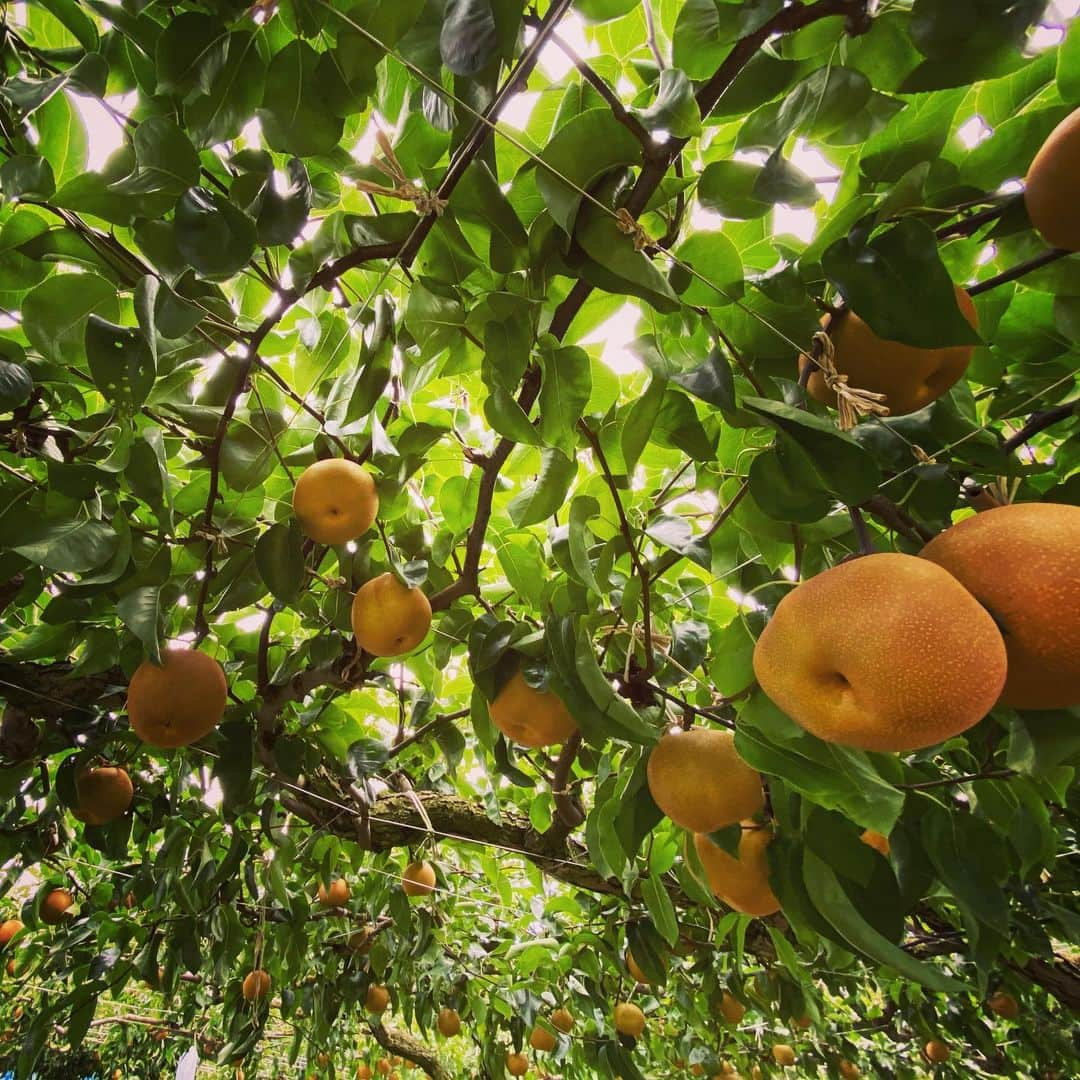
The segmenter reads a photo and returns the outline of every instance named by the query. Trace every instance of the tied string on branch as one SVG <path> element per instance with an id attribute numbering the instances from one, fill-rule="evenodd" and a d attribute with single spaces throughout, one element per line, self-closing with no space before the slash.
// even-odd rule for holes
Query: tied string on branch
<path id="1" fill-rule="evenodd" d="M 863 415 L 888 416 L 890 411 L 884 403 L 886 399 L 885 394 L 853 387 L 848 384 L 849 376 L 838 371 L 835 362 L 835 348 L 829 334 L 822 329 L 813 334 L 811 352 L 807 359 L 821 371 L 826 385 L 837 397 L 840 430 L 850 431 Z"/>
<path id="2" fill-rule="evenodd" d="M 633 217 L 625 207 L 620 207 L 615 213 L 616 225 L 622 233 L 633 238 L 634 250 L 642 253 L 652 245 L 652 241 L 642 224 Z"/>
<path id="3" fill-rule="evenodd" d="M 389 187 L 361 179 L 356 180 L 355 184 L 358 189 L 370 194 L 396 198 L 412 202 L 420 216 L 432 214 L 440 216 L 447 205 L 447 201 L 414 183 L 406 174 L 394 151 L 388 136 L 381 130 L 377 130 L 375 136 L 383 155 L 374 159 L 372 163 L 377 169 L 394 182 L 394 187 Z"/>

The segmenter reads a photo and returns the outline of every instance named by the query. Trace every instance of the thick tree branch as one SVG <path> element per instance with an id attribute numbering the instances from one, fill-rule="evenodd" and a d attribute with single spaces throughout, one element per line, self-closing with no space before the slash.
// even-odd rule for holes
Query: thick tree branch
<path id="1" fill-rule="evenodd" d="M 380 1022 L 374 1021 L 367 1024 L 373 1037 L 383 1049 L 412 1063 L 424 1071 L 431 1080 L 452 1080 L 452 1073 L 442 1065 L 435 1050 L 404 1030 L 386 1027 Z"/>

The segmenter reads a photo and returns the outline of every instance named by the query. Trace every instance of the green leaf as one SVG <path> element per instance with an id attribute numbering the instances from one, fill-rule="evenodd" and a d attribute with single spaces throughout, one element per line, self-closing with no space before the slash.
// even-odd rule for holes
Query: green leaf
<path id="1" fill-rule="evenodd" d="M 794 440 L 778 433 L 776 444 L 754 458 L 748 473 L 750 493 L 761 510 L 777 520 L 799 523 L 813 523 L 826 516 L 832 505 L 832 496 L 821 484 L 812 461 Z"/>
<path id="2" fill-rule="evenodd" d="M 739 160 L 713 162 L 706 166 L 700 177 L 697 189 L 697 198 L 703 207 L 729 218 L 746 220 L 761 217 L 770 211 L 770 204 L 755 195 L 755 190 L 758 179 L 763 171 L 763 166 Z"/>
<path id="3" fill-rule="evenodd" d="M 483 409 L 485 417 L 492 428 L 501 435 L 518 443 L 536 446 L 541 445 L 541 437 L 515 398 L 501 386 L 496 386 L 484 403 Z"/>
<path id="4" fill-rule="evenodd" d="M 1075 20 L 1070 23 L 1067 35 L 1058 52 L 1056 77 L 1058 90 L 1065 101 L 1072 103 L 1080 102 L 1080 21 Z"/>
<path id="5" fill-rule="evenodd" d="M 783 0 L 749 0 L 745 2 L 733 3 L 728 0 L 687 0 L 680 9 L 673 32 L 673 57 L 675 65 L 685 71 L 691 79 L 705 79 L 710 78 L 727 56 L 731 44 L 759 29 L 783 7 Z"/>
<path id="6" fill-rule="evenodd" d="M 26 402 L 33 390 L 33 380 L 26 368 L 21 364 L 0 358 L 0 412 L 7 412 Z"/>
<path id="7" fill-rule="evenodd" d="M 740 299 L 744 292 L 742 260 L 733 242 L 723 232 L 698 230 L 679 246 L 676 253 L 681 265 L 674 266 L 670 273 L 671 284 L 684 303 L 712 307 L 726 306 Z M 683 266 L 688 266 L 696 273 L 690 274 Z"/>
<path id="8" fill-rule="evenodd" d="M 705 569 L 711 569 L 712 553 L 706 540 L 694 538 L 691 526 L 685 519 L 662 513 L 653 517 L 646 528 L 647 535 L 658 543 L 685 556 Z"/>
<path id="9" fill-rule="evenodd" d="M 139 408 L 146 399 L 154 383 L 156 368 L 153 352 L 141 329 L 118 326 L 91 313 L 86 324 L 85 348 L 91 376 L 102 395 L 106 400 L 131 412 Z"/>
<path id="10" fill-rule="evenodd" d="M 735 737 L 737 751 L 750 765 L 766 774 L 780 778 L 820 806 L 839 811 L 859 824 L 887 835 L 891 832 L 903 808 L 904 794 L 887 782 L 875 766 L 872 755 L 818 739 L 799 728 L 763 694 L 758 691 L 740 714 L 740 725 Z"/>
<path id="11" fill-rule="evenodd" d="M 860 159 L 861 170 L 870 180 L 879 183 L 897 180 L 917 164 L 935 159 L 946 143 L 957 108 L 967 92 L 965 88 L 940 92 L 915 95 L 909 98 L 903 111 L 881 131 L 868 140 L 862 148 Z"/>
<path id="12" fill-rule="evenodd" d="M 160 586 L 142 586 L 127 593 L 118 600 L 116 608 L 117 614 L 121 621 L 145 646 L 147 654 L 154 663 L 161 664 L 160 637 L 162 617 L 160 590 Z"/>
<path id="13" fill-rule="evenodd" d="M 875 493 L 881 481 L 881 475 L 870 454 L 848 434 L 839 430 L 828 420 L 785 403 L 754 397 L 747 397 L 742 400 L 742 406 L 761 415 L 772 425 L 789 436 L 805 451 L 824 486 L 842 501 L 850 505 L 857 505 Z"/>
<path id="14" fill-rule="evenodd" d="M 924 848 L 938 876 L 955 896 L 960 905 L 978 920 L 1003 935 L 1008 934 L 1009 920 L 1009 907 L 1006 896 L 999 882 L 1008 876 L 1008 865 L 1002 841 L 986 822 L 962 811 L 949 812 L 932 805 L 922 818 L 921 837 Z"/>
<path id="15" fill-rule="evenodd" d="M 667 387 L 667 380 L 659 376 L 653 376 L 646 390 L 633 404 L 626 415 L 620 434 L 620 443 L 627 475 L 633 473 L 638 461 L 648 442 L 661 409 Z"/>
<path id="16" fill-rule="evenodd" d="M 178 250 L 196 271 L 206 277 L 229 277 L 245 266 L 253 254 L 257 237 L 255 223 L 234 205 L 215 192 L 199 187 L 193 187 L 184 194 L 177 206 L 175 218 L 175 237 Z"/>
<path id="17" fill-rule="evenodd" d="M 186 133 L 172 120 L 166 117 L 153 117 L 140 123 L 131 139 L 137 165 L 131 175 L 109 186 L 111 192 L 122 195 L 162 194 L 178 198 L 191 187 L 198 183 L 200 171 L 198 155 Z"/>
<path id="18" fill-rule="evenodd" d="M 439 41 L 440 51 L 445 66 L 457 76 L 473 76 L 480 72 L 494 55 L 498 42 L 491 0 L 447 0 Z"/>
<path id="19" fill-rule="evenodd" d="M 582 197 L 578 189 L 591 190 L 597 180 L 618 166 L 640 163 L 640 146 L 632 134 L 612 116 L 607 106 L 588 110 L 572 118 L 561 127 L 541 153 L 536 175 L 537 186 L 553 218 L 567 234 L 572 234 Z"/>
<path id="20" fill-rule="evenodd" d="M 689 370 L 672 374 L 671 381 L 689 393 L 715 407 L 723 409 L 732 409 L 736 406 L 734 381 L 730 365 L 721 351 L 715 348 L 710 351 L 708 358 L 699 365 Z"/>
<path id="21" fill-rule="evenodd" d="M 851 901 L 833 870 L 807 847 L 804 851 L 804 876 L 808 892 L 816 908 L 825 919 L 854 949 L 880 964 L 896 970 L 900 975 L 935 992 L 953 994 L 966 993 L 970 990 L 965 984 L 947 976 L 938 969 L 915 958 L 883 937 L 866 922 Z"/>
<path id="22" fill-rule="evenodd" d="M 679 938 L 679 927 L 673 902 L 660 876 L 651 874 L 642 880 L 642 894 L 652 921 L 669 946 L 675 947 Z M 635 960 L 639 959 L 635 953 Z"/>
<path id="23" fill-rule="evenodd" d="M 277 462 L 273 446 L 287 425 L 281 412 L 260 410 L 249 415 L 245 424 L 234 422 L 222 444 L 221 453 L 221 475 L 233 490 L 246 491 L 262 483 L 273 471 Z"/>
<path id="24" fill-rule="evenodd" d="M 93 21 L 80 7 L 76 0 L 40 0 L 40 6 L 47 10 L 66 27 L 88 53 L 96 52 L 100 41 L 97 28 Z"/>
<path id="25" fill-rule="evenodd" d="M 581 267 L 581 276 L 596 286 L 617 295 L 629 294 L 646 300 L 658 311 L 665 313 L 675 311 L 678 305 L 675 295 L 661 272 L 644 253 L 636 250 L 632 237 L 622 232 L 614 219 L 590 205 L 583 208 L 579 216 L 575 239 L 592 260 Z"/>
<path id="26" fill-rule="evenodd" d="M 55 193 L 55 181 L 51 164 L 44 158 L 34 155 L 17 154 L 8 158 L 0 168 L 0 188 L 7 199 L 29 198 L 47 200 Z"/>
<path id="27" fill-rule="evenodd" d="M 576 497 L 571 501 L 569 513 L 569 530 L 568 539 L 571 562 L 575 571 L 582 582 L 596 594 L 601 594 L 602 590 L 597 580 L 588 554 L 587 527 L 588 521 L 600 513 L 600 505 L 592 496 L 582 495 Z"/>
<path id="28" fill-rule="evenodd" d="M 588 354 L 579 347 L 546 348 L 542 352 L 543 375 L 539 397 L 540 419 L 538 430 L 541 440 L 547 445 L 558 449 L 568 456 L 572 454 L 576 443 L 576 425 L 583 413 L 591 391 L 591 374 Z"/>
<path id="29" fill-rule="evenodd" d="M 258 112 L 267 142 L 272 149 L 300 157 L 329 153 L 339 143 L 343 130 L 343 122 L 324 106 L 318 76 L 319 54 L 306 42 L 295 39 L 274 55 L 266 75 L 264 96 Z"/>
<path id="30" fill-rule="evenodd" d="M 287 523 L 279 522 L 273 525 L 260 536 L 255 547 L 255 559 L 260 575 L 274 597 L 283 604 L 292 604 L 306 585 L 302 534 L 298 522 L 294 520 Z"/>
<path id="31" fill-rule="evenodd" d="M 543 450 L 540 470 L 535 480 L 512 499 L 507 508 L 510 518 L 517 527 L 521 527 L 539 523 L 550 517 L 563 505 L 578 468 L 577 460 L 568 456 L 554 447 Z"/>
<path id="32" fill-rule="evenodd" d="M 291 243 L 306 224 L 311 207 L 312 190 L 307 170 L 303 162 L 296 158 L 291 158 L 285 166 L 289 184 L 280 192 L 272 182 L 265 189 L 256 222 L 259 243 L 265 246 Z"/>
<path id="33" fill-rule="evenodd" d="M 522 532 L 512 537 L 502 536 L 497 547 L 498 561 L 510 585 L 523 600 L 539 606 L 547 577 L 547 566 L 541 545 L 530 533 Z"/>
<path id="34" fill-rule="evenodd" d="M 661 71 L 656 87 L 656 98 L 647 108 L 632 110 L 647 130 L 654 131 L 666 131 L 674 138 L 688 138 L 700 133 L 701 117 L 694 93 L 694 87 L 684 72 L 676 68 L 668 68 Z"/>
<path id="35" fill-rule="evenodd" d="M 119 545 L 120 538 L 113 528 L 102 522 L 90 520 L 72 520 L 54 521 L 31 519 L 22 525 L 20 539 L 10 543 L 12 549 L 34 564 L 54 570 L 80 573 L 95 569 L 109 562 Z"/>
<path id="36" fill-rule="evenodd" d="M 579 679 L 592 701 L 609 725 L 609 734 L 613 737 L 650 746 L 658 739 L 658 733 L 646 724 L 627 700 L 616 693 L 610 681 L 600 669 L 591 636 L 579 627 L 576 633 L 575 669 Z"/>
<path id="37" fill-rule="evenodd" d="M 225 61 L 228 45 L 228 35 L 220 19 L 199 12 L 183 12 L 168 21 L 158 40 L 155 56 L 158 93 L 174 93 L 182 95 L 196 88 L 203 94 L 208 94 Z"/>
<path id="38" fill-rule="evenodd" d="M 959 310 L 952 281 L 941 259 L 932 228 L 911 216 L 901 221 L 864 244 L 850 235 L 829 247 L 822 256 L 822 268 L 853 310 L 882 338 L 925 348 L 981 343 L 980 337 Z"/>
<path id="39" fill-rule="evenodd" d="M 84 358 L 85 329 L 90 313 L 96 313 L 106 317 L 119 315 L 116 290 L 112 283 L 95 274 L 57 273 L 34 288 L 24 299 L 22 308 L 23 326 L 28 339 L 46 358 L 60 364 L 80 364 Z"/>
<path id="40" fill-rule="evenodd" d="M 770 157 L 755 179 L 752 193 L 753 197 L 769 204 L 782 203 L 792 207 L 805 208 L 813 206 L 821 197 L 816 185 L 810 178 L 775 151 Z"/>
<path id="41" fill-rule="evenodd" d="M 267 73 L 267 65 L 260 51 L 258 36 L 247 31 L 237 30 L 228 35 L 226 59 L 214 72 L 214 76 L 205 94 L 197 97 L 185 107 L 185 118 L 189 133 L 198 146 L 205 147 L 220 144 L 236 137 L 255 113 L 263 99 Z"/>

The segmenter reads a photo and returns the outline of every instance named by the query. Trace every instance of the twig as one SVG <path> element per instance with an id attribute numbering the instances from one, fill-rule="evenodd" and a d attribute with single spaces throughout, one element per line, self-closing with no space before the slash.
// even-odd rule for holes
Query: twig
<path id="1" fill-rule="evenodd" d="M 647 31 L 647 42 L 657 66 L 661 71 L 665 69 L 666 65 L 658 46 L 655 22 L 651 4 L 651 0 L 643 0 L 643 10 Z"/>
<path id="2" fill-rule="evenodd" d="M 585 815 L 581 807 L 569 789 L 569 780 L 575 759 L 582 741 L 581 731 L 574 731 L 565 742 L 555 766 L 552 782 L 552 794 L 557 815 L 564 826 L 569 829 L 573 829 L 584 823 Z"/>
<path id="3" fill-rule="evenodd" d="M 1009 453 L 1016 450 L 1032 437 L 1053 425 L 1076 414 L 1080 399 L 1034 413 L 1025 424 L 1003 442 L 1002 449 Z"/>
<path id="4" fill-rule="evenodd" d="M 636 117 L 629 113 L 611 86 L 557 33 L 551 33 L 550 40 L 570 61 L 585 81 L 593 87 L 610 107 L 616 119 L 631 131 L 641 144 L 647 153 L 655 152 L 658 145 L 649 132 Z M 534 16 L 526 15 L 523 21 L 527 25 L 537 29 L 541 26 L 541 20 Z"/>
<path id="5" fill-rule="evenodd" d="M 861 512 L 856 506 L 849 506 L 848 511 L 858 543 L 859 555 L 866 555 L 873 554 L 875 550 L 873 541 Z"/>
<path id="6" fill-rule="evenodd" d="M 650 575 L 647 567 L 641 558 L 614 479 L 598 438 L 584 421 L 580 419 L 578 426 L 588 441 L 601 467 L 605 480 L 613 499 L 619 520 L 620 531 L 626 543 L 631 561 L 641 584 L 642 615 L 644 635 L 645 663 L 637 677 L 640 682 L 651 678 L 654 667 L 651 615 Z"/>
<path id="7" fill-rule="evenodd" d="M 995 770 L 963 775 L 955 777 L 944 777 L 921 782 L 896 784 L 897 788 L 904 790 L 923 790 L 941 786 L 946 786 L 990 779 L 1007 779 L 1017 775 L 1015 770 L 1009 769 Z"/>
<path id="8" fill-rule="evenodd" d="M 452 713 L 438 715 L 434 718 L 394 745 L 388 755 L 388 760 L 396 757 L 406 749 L 422 741 L 434 730 L 448 723 L 468 717 L 471 709 L 463 709 Z"/>
<path id="9" fill-rule="evenodd" d="M 976 296 L 1018 279 L 1024 276 L 1071 254 L 1069 250 L 1058 248 L 1052 248 L 1001 273 L 971 286 L 966 289 L 970 296 Z"/>
<path id="10" fill-rule="evenodd" d="M 937 239 L 942 240 L 954 237 L 969 236 L 978 231 L 980 227 L 999 218 L 1018 196 L 1008 201 L 992 207 L 981 212 L 970 215 L 950 224 L 938 228 L 935 232 Z"/>

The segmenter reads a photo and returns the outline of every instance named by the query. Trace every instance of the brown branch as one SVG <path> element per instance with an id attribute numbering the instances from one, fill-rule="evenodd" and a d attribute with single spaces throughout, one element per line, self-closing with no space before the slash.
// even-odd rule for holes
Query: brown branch
<path id="1" fill-rule="evenodd" d="M 550 41 L 567 57 L 585 81 L 593 87 L 608 105 L 618 122 L 629 129 L 642 146 L 646 154 L 656 153 L 659 145 L 652 138 L 649 132 L 636 117 L 629 113 L 611 86 L 574 50 L 572 46 L 556 33 L 551 33 Z M 541 27 L 541 19 L 526 14 L 524 21 L 526 25 L 536 28 Z"/>
<path id="2" fill-rule="evenodd" d="M 859 505 L 860 509 L 872 515 L 893 531 L 916 543 L 926 543 L 936 535 L 935 531 L 916 521 L 902 508 L 883 495 L 877 494 Z"/>
<path id="3" fill-rule="evenodd" d="M 940 240 L 956 237 L 963 237 L 970 236 L 979 230 L 982 226 L 998 219 L 1020 196 L 1015 196 L 1008 200 L 990 208 L 968 216 L 939 228 L 935 232 L 935 236 Z"/>
<path id="4" fill-rule="evenodd" d="M 1012 435 L 1005 439 L 1001 448 L 1007 452 L 1013 452 L 1025 443 L 1033 436 L 1055 424 L 1076 414 L 1077 409 L 1080 404 L 1080 400 L 1076 400 L 1033 414 L 1025 424 Z"/>
<path id="5" fill-rule="evenodd" d="M 1015 769 L 1001 769 L 950 777 L 942 777 L 931 780 L 913 783 L 901 783 L 896 785 L 900 790 L 922 790 L 971 782 L 980 780 L 997 779 L 1008 779 L 1016 775 Z"/>
<path id="6" fill-rule="evenodd" d="M 968 287 L 967 291 L 970 296 L 976 296 L 1018 279 L 1024 276 L 1073 253 L 1065 249 L 1052 248 L 999 274 Z"/>
<path id="7" fill-rule="evenodd" d="M 708 528 L 699 539 L 706 540 L 712 537 L 728 519 L 748 492 L 749 488 L 749 480 L 744 480 L 739 489 L 726 506 L 719 510 Z M 668 571 L 684 557 L 680 552 L 668 551 L 655 560 L 649 572 L 652 579 L 656 579 Z"/>
<path id="8" fill-rule="evenodd" d="M 868 555 L 874 553 L 875 548 L 864 518 L 861 512 L 857 507 L 849 506 L 848 511 L 858 544 L 858 551 L 860 555 Z"/>
<path id="9" fill-rule="evenodd" d="M 569 782 L 574 762 L 582 741 L 582 733 L 576 729 L 565 742 L 556 763 L 552 781 L 552 795 L 558 817 L 566 828 L 573 829 L 581 825 L 585 819 L 585 815 L 579 802 L 574 796 L 569 787 Z"/>
<path id="10" fill-rule="evenodd" d="M 655 666 L 654 661 L 651 616 L 650 573 L 642 559 L 612 473 L 598 438 L 584 421 L 580 420 L 577 425 L 587 439 L 601 467 L 605 480 L 613 499 L 619 520 L 619 528 L 627 547 L 631 562 L 641 584 L 641 594 L 645 657 L 645 666 L 636 671 L 636 681 L 643 681 L 651 678 Z"/>
<path id="11" fill-rule="evenodd" d="M 412 1063 L 420 1068 L 433 1080 L 452 1080 L 452 1073 L 442 1065 L 436 1051 L 406 1031 L 385 1027 L 379 1020 L 368 1021 L 368 1027 L 373 1037 L 383 1049 Z"/>
<path id="12" fill-rule="evenodd" d="M 394 758 L 410 747 L 424 740 L 431 732 L 448 723 L 468 717 L 471 711 L 470 709 L 463 709 L 455 712 L 439 715 L 419 728 L 396 744 L 389 752 L 388 758 Z"/>

